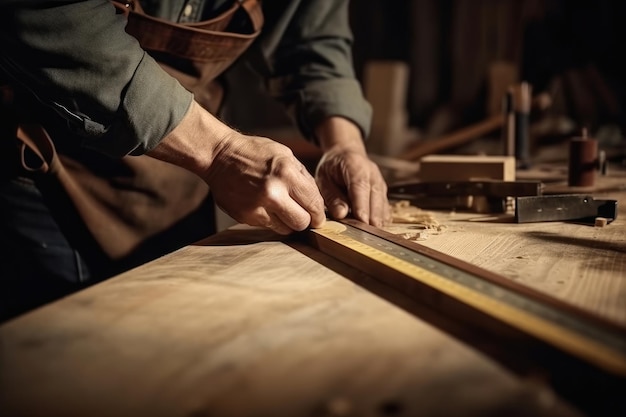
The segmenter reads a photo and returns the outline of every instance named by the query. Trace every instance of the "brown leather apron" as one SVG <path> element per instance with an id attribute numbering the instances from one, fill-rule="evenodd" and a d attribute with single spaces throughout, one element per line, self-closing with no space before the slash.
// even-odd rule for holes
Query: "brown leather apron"
<path id="1" fill-rule="evenodd" d="M 222 90 L 219 83 L 213 81 L 245 51 L 259 34 L 263 24 L 263 16 L 259 0 L 236 0 L 231 8 L 216 18 L 197 23 L 173 24 L 165 20 L 145 15 L 138 2 L 133 1 L 122 3 L 123 0 L 114 0 L 114 4 L 121 10 L 128 14 L 127 32 L 137 38 L 143 48 L 153 56 L 169 74 L 178 79 L 185 88 L 194 93 L 196 101 L 211 112 L 216 113 L 222 98 Z M 243 33 L 232 31 L 244 27 Z"/>
<path id="2" fill-rule="evenodd" d="M 92 151 L 55 148 L 54 140 L 37 124 L 22 124 L 18 130 L 20 163 L 35 181 L 54 216 L 70 243 L 77 247 L 93 269 L 98 268 L 105 274 L 143 262 L 201 238 L 215 231 L 215 216 L 207 185 L 195 175 L 179 167 L 145 156 L 130 156 L 119 159 L 110 158 Z M 178 24 L 145 15 L 138 4 L 113 2 L 117 8 L 128 16 L 127 32 L 137 38 L 142 46 L 173 76 L 195 95 L 195 99 L 210 112 L 216 113 L 222 98 L 222 89 L 216 78 L 244 52 L 259 34 L 264 19 L 258 0 L 234 1 L 231 8 L 216 18 L 198 23 Z"/>

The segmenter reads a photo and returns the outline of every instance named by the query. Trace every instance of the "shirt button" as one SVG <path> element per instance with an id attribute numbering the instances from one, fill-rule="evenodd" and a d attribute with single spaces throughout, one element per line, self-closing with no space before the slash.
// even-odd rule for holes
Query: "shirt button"
<path id="1" fill-rule="evenodd" d="M 193 7 L 191 4 L 187 4 L 184 9 L 183 12 L 183 16 L 185 17 L 189 17 L 193 12 Z"/>

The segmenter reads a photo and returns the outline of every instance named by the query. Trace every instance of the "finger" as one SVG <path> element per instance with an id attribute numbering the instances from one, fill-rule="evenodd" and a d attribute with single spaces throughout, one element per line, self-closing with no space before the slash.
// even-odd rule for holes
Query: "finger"
<path id="1" fill-rule="evenodd" d="M 324 201 L 315 180 L 301 163 L 300 168 L 296 175 L 294 185 L 290 188 L 289 193 L 290 197 L 309 214 L 309 222 L 304 228 L 309 226 L 314 227 L 322 227 L 326 219 L 324 209 Z"/>
<path id="2" fill-rule="evenodd" d="M 294 230 L 282 221 L 279 217 L 273 215 L 269 215 L 270 219 L 268 223 L 264 226 L 281 235 L 286 235 L 291 234 Z"/>
<path id="3" fill-rule="evenodd" d="M 360 179 L 348 185 L 348 191 L 352 205 L 352 214 L 356 219 L 369 224 L 370 220 L 371 187 L 369 183 Z"/>
<path id="4" fill-rule="evenodd" d="M 292 185 L 288 188 L 284 180 L 273 180 L 268 185 L 267 195 L 265 199 L 266 203 L 265 205 L 266 209 L 272 218 L 278 220 L 292 231 L 300 231 L 306 229 L 311 223 L 311 215 L 307 209 L 299 202 L 292 198 L 292 191 L 287 190 L 303 188 L 308 189 L 314 195 L 320 193 L 315 186 L 311 187 L 306 180 Z M 298 191 L 304 195 L 307 195 L 306 191 Z"/>
<path id="5" fill-rule="evenodd" d="M 276 216 L 269 213 L 263 207 L 259 207 L 253 211 L 244 221 L 240 221 L 240 223 L 244 223 L 253 226 L 261 227 L 269 229 L 277 233 L 284 235 L 290 234 L 293 230 L 289 227 L 281 220 Z"/>
<path id="6" fill-rule="evenodd" d="M 322 195 L 331 217 L 335 219 L 343 219 L 349 214 L 349 205 L 347 196 L 327 175 L 319 175 L 317 179 L 317 184 Z"/>
<path id="7" fill-rule="evenodd" d="M 275 207 L 272 213 L 274 218 L 278 220 L 292 231 L 301 231 L 306 229 L 311 223 L 311 215 L 299 204 L 294 199 L 289 198 L 284 200 L 281 204 Z"/>
<path id="8" fill-rule="evenodd" d="M 378 178 L 377 177 L 375 183 L 372 185 L 370 193 L 370 224 L 376 227 L 380 227 L 383 226 L 388 216 L 389 208 L 389 204 L 387 198 L 387 188 L 385 183 Z"/>
<path id="9" fill-rule="evenodd" d="M 393 221 L 392 214 L 392 210 L 391 206 L 387 200 L 386 208 L 385 206 L 385 212 L 383 222 L 384 225 L 388 225 L 392 223 Z"/>

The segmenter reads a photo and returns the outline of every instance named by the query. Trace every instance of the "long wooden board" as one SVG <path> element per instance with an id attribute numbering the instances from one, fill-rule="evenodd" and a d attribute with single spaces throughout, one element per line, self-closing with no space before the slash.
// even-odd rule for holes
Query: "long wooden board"
<path id="1" fill-rule="evenodd" d="M 496 274 L 410 241 L 353 220 L 347 220 L 340 223 L 332 223 L 327 227 L 310 231 L 311 240 L 317 248 L 407 294 L 416 301 L 430 305 L 434 309 L 457 320 L 468 322 L 477 327 L 489 327 L 501 331 L 505 328 L 518 334 L 513 343 L 522 344 L 533 359 L 550 374 L 558 389 L 568 391 L 570 387 L 558 386 L 565 380 L 584 378 L 590 385 L 586 387 L 603 394 L 604 401 L 612 405 L 622 401 L 622 395 L 626 388 L 626 327 L 610 321 L 545 294 L 508 280 Z"/>
<path id="2" fill-rule="evenodd" d="M 62 416 L 90 417 L 258 416 L 287 417 L 338 416 L 414 416 L 483 417 L 487 415 L 510 415 L 534 417 L 582 417 L 578 412 L 542 384 L 517 377 L 485 355 L 454 339 L 411 314 L 422 307 L 407 297 L 363 273 L 303 243 L 258 230 L 244 228 L 227 231 L 198 244 L 187 247 L 0 326 L 0 416 Z"/>

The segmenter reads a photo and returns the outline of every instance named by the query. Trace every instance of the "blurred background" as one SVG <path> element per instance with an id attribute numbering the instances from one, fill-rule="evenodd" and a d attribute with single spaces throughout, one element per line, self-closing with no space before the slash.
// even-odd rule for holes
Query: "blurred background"
<path id="1" fill-rule="evenodd" d="M 508 87 L 526 81 L 531 86 L 532 96 L 550 99 L 534 107 L 530 115 L 531 149 L 534 154 L 545 144 L 557 143 L 579 134 L 584 127 L 608 152 L 609 157 L 623 160 L 626 147 L 624 140 L 626 129 L 626 67 L 622 54 L 626 37 L 626 2 L 619 0 L 580 1 L 569 0 L 356 0 L 351 3 L 350 17 L 354 36 L 354 63 L 357 76 L 362 82 L 366 96 L 374 108 L 374 125 L 368 147 L 372 154 L 399 157 L 415 143 L 432 140 L 487 119 L 502 112 L 502 101 Z M 298 135 L 280 107 L 267 98 L 266 105 L 252 111 L 232 108 L 225 118 L 245 130 L 265 132 L 290 143 Z M 494 129 L 481 135 L 486 141 L 448 149 L 447 153 L 497 153 L 500 148 L 496 143 L 501 133 Z M 248 77 L 246 82 L 237 84 L 234 94 L 256 91 L 262 95 L 262 88 L 254 77 Z M 295 141 L 295 146 L 303 153 L 315 151 Z"/>

